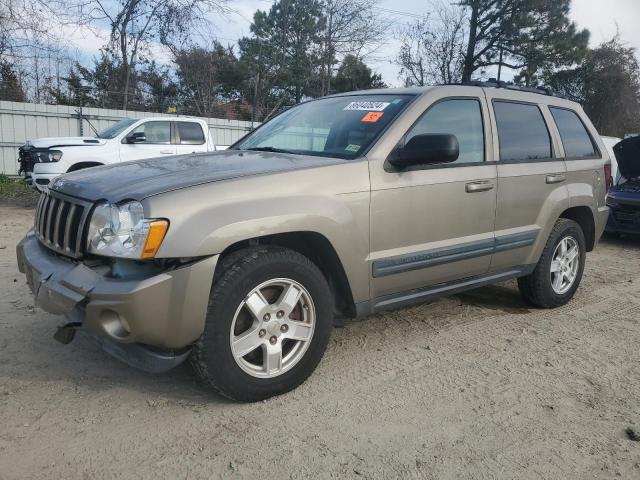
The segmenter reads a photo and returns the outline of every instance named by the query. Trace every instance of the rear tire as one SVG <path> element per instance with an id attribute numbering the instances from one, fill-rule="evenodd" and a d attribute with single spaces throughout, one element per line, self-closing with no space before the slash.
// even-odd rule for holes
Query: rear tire
<path id="1" fill-rule="evenodd" d="M 540 308 L 554 308 L 567 304 L 574 295 L 580 283 L 584 271 L 586 256 L 586 245 L 584 233 L 578 223 L 572 220 L 560 218 L 553 227 L 540 259 L 533 272 L 529 275 L 518 279 L 519 290 L 524 299 L 533 305 Z"/>
<path id="2" fill-rule="evenodd" d="M 266 246 L 246 249 L 230 254 L 220 266 L 211 290 L 204 333 L 194 346 L 191 362 L 199 378 L 219 393 L 233 400 L 248 402 L 258 401 L 290 391 L 305 381 L 315 369 L 326 349 L 332 328 L 333 298 L 326 279 L 313 262 L 297 252 L 279 247 Z"/>

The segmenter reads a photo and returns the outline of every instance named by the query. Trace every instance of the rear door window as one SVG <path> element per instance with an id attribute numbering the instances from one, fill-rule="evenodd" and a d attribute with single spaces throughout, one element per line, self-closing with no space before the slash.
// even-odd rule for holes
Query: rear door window
<path id="1" fill-rule="evenodd" d="M 177 126 L 181 145 L 200 145 L 205 143 L 205 138 L 203 130 L 200 124 L 193 122 L 177 122 Z"/>
<path id="2" fill-rule="evenodd" d="M 493 107 L 495 113 L 498 133 L 501 161 L 533 161 L 552 158 L 551 138 L 542 113 L 537 105 L 519 103 L 503 101 L 493 101 Z"/>
<path id="3" fill-rule="evenodd" d="M 554 107 L 549 107 L 559 131 L 565 152 L 565 157 L 568 159 L 590 158 L 596 156 L 596 151 L 591 137 L 577 114 L 573 111 Z"/>

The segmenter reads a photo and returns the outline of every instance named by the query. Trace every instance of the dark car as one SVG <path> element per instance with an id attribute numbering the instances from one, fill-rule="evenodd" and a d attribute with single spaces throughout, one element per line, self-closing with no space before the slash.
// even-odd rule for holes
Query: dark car
<path id="1" fill-rule="evenodd" d="M 635 234 L 640 235 L 640 137 L 632 137 L 624 140 L 614 146 L 614 151 L 618 165 L 621 178 L 609 191 L 606 204 L 610 207 L 610 214 L 606 228 L 607 232 L 615 234 Z"/>

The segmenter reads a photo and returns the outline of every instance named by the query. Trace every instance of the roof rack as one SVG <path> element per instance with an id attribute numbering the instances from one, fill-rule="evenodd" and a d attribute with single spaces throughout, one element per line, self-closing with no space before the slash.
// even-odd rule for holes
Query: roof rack
<path id="1" fill-rule="evenodd" d="M 484 88 L 500 88 L 517 91 L 540 94 L 570 100 L 571 98 L 548 87 L 523 87 L 507 82 L 497 80 L 491 77 L 488 81 L 474 80 L 467 82 L 459 83 L 458 85 L 483 87 Z"/>

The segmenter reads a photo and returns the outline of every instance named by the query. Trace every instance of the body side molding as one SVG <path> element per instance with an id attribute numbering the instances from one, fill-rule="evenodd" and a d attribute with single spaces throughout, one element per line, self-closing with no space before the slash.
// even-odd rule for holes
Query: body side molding
<path id="1" fill-rule="evenodd" d="M 524 247 L 532 245 L 537 238 L 539 230 L 531 230 L 525 232 L 500 236 L 495 238 L 466 243 L 458 245 L 422 251 L 414 253 L 385 258 L 372 262 L 372 273 L 374 278 L 421 269 L 472 258 Z"/>
<path id="2" fill-rule="evenodd" d="M 364 317 L 376 312 L 397 309 L 429 301 L 440 297 L 463 292 L 469 290 L 528 275 L 535 269 L 535 265 L 525 265 L 500 271 L 426 287 L 378 297 L 368 301 L 356 304 L 356 318 Z"/>

